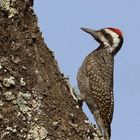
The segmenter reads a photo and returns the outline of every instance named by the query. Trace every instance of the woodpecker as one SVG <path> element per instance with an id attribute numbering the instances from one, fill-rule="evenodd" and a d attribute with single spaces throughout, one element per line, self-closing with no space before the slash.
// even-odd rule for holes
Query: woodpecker
<path id="1" fill-rule="evenodd" d="M 28 4 L 29 7 L 33 7 L 34 3 L 34 0 L 26 0 Z"/>
<path id="2" fill-rule="evenodd" d="M 31 7 L 33 7 L 34 1 L 35 0 L 30 0 L 29 2 Z"/>
<path id="3" fill-rule="evenodd" d="M 87 28 L 80 28 L 87 33 L 88 33 L 99 43 L 99 47 L 93 51 L 85 58 L 83 63 L 78 72 L 77 77 L 77 81 L 78 85 L 81 95 L 82 101 L 86 101 L 86 102 L 94 117 L 96 121 L 97 125 L 101 132 L 103 136 L 106 140 L 109 140 L 111 135 L 111 124 L 113 116 L 114 106 L 113 84 L 113 77 L 114 61 L 114 57 L 121 48 L 123 43 L 123 36 L 121 30 L 116 28 L 108 27 L 109 28 L 104 28 L 100 30 L 95 30 Z"/>

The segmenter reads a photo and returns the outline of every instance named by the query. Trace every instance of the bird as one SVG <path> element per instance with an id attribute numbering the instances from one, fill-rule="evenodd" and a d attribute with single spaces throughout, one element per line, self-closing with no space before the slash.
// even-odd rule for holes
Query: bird
<path id="1" fill-rule="evenodd" d="M 34 0 L 27 0 L 28 5 L 29 7 L 33 7 L 34 3 Z"/>
<path id="2" fill-rule="evenodd" d="M 78 71 L 77 78 L 78 87 L 80 91 L 80 97 L 82 101 L 82 102 L 86 102 L 90 110 L 93 115 L 96 122 L 97 126 L 101 132 L 101 133 L 106 140 L 110 140 L 111 134 L 111 123 L 113 118 L 114 106 L 114 100 L 113 85 L 114 81 L 113 77 L 114 65 L 114 58 L 115 56 L 122 47 L 123 41 L 123 34 L 121 30 L 117 28 L 109 27 L 98 30 L 94 30 L 90 28 L 81 28 L 83 31 L 91 35 L 99 44 L 99 46 L 89 54 L 87 55 Z"/>
<path id="3" fill-rule="evenodd" d="M 29 3 L 32 8 L 34 4 L 34 0 L 29 0 Z"/>

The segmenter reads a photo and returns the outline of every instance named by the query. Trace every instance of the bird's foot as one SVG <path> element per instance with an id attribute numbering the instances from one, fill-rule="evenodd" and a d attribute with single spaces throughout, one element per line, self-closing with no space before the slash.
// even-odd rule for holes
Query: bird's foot
<path id="1" fill-rule="evenodd" d="M 69 81 L 69 78 L 65 77 L 67 78 L 64 79 L 69 89 L 69 91 L 71 95 L 76 102 L 78 102 L 78 103 L 81 107 L 83 102 L 83 97 L 81 96 L 79 91 L 74 87 L 72 87 Z"/>

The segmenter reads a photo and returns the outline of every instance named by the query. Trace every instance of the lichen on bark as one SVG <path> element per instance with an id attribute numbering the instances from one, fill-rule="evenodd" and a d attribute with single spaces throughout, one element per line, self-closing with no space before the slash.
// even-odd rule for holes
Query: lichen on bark
<path id="1" fill-rule="evenodd" d="M 12 7 L 13 5 L 13 3 L 15 0 L 10 1 L 12 0 L 1 0 L 0 3 L 1 9 L 8 12 L 8 17 L 11 18 L 16 14 L 18 14 L 17 10 L 15 10 L 17 9 Z"/>

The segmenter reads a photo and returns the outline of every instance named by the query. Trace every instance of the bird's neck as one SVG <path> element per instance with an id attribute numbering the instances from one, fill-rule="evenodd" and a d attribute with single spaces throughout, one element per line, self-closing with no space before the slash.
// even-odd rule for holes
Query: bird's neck
<path id="1" fill-rule="evenodd" d="M 115 54 L 114 55 L 114 50 L 112 50 L 111 46 L 106 45 L 102 44 L 100 44 L 100 46 L 94 51 L 105 52 L 109 54 L 114 56 Z"/>

